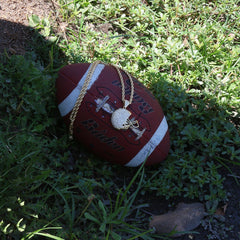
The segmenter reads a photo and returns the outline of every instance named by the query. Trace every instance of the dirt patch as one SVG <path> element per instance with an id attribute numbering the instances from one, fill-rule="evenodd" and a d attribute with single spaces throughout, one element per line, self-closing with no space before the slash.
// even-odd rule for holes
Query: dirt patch
<path id="1" fill-rule="evenodd" d="M 0 53 L 3 53 L 5 51 L 11 54 L 24 54 L 27 48 L 29 40 L 30 40 L 32 35 L 32 31 L 28 27 L 28 17 L 34 14 L 38 15 L 40 19 L 43 18 L 53 16 L 54 12 L 54 6 L 52 1 L 46 0 L 2 0 L 0 3 Z"/>
<path id="2" fill-rule="evenodd" d="M 4 20 L 6 20 L 17 23 L 20 23 L 26 26 L 28 25 L 28 16 L 32 16 L 30 15 L 34 14 L 38 15 L 41 18 L 48 17 L 52 11 L 53 4 L 51 1 L 45 0 L 5 0 L 0 2 L 0 18 Z"/>

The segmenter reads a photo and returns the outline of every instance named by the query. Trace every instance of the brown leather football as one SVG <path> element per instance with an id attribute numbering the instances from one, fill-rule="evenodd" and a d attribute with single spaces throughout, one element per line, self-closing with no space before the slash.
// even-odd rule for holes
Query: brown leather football
<path id="1" fill-rule="evenodd" d="M 170 146 L 170 141 L 167 121 L 161 108 L 158 102 L 146 87 L 132 77 L 134 89 L 132 89 L 130 80 L 125 71 L 119 70 L 124 80 L 124 90 L 116 67 L 100 63 L 95 66 L 81 104 L 77 112 L 76 118 L 73 124 L 73 137 L 92 152 L 101 158 L 114 163 L 132 167 L 136 167 L 140 165 L 146 160 L 145 165 L 149 165 L 156 164 L 162 161 L 167 157 Z M 56 84 L 56 91 L 58 106 L 61 115 L 68 126 L 70 125 L 70 116 L 82 89 L 85 80 L 92 65 L 88 63 L 79 63 L 66 66 L 60 69 Z M 129 99 L 132 92 L 133 96 L 132 102 L 126 109 L 129 111 L 116 111 L 124 108 L 122 98 L 122 89 L 125 94 L 125 99 Z M 129 125 L 124 129 L 119 129 L 114 125 L 114 119 L 121 120 L 127 118 Z"/>

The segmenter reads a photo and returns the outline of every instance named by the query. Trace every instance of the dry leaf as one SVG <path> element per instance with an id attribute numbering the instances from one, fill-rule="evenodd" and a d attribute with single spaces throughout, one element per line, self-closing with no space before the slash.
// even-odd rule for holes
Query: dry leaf
<path id="1" fill-rule="evenodd" d="M 216 210 L 215 215 L 214 213 L 215 218 L 221 221 L 225 221 L 225 215 L 228 205 L 228 204 L 223 205 L 225 206 L 220 207 L 217 209 Z"/>
<path id="2" fill-rule="evenodd" d="M 179 232 L 190 231 L 196 228 L 200 223 L 202 219 L 205 215 L 204 207 L 203 204 L 199 203 L 193 203 L 189 204 L 181 203 L 177 206 L 176 210 L 162 215 L 154 216 L 150 223 L 150 228 L 155 228 L 157 233 L 169 233 L 173 231 L 173 230 Z M 173 237 L 177 237 L 183 234 L 177 233 L 173 235 Z"/>
<path id="3" fill-rule="evenodd" d="M 183 41 L 183 45 L 186 47 L 190 46 L 189 45 L 188 39 L 185 37 Z"/>
<path id="4" fill-rule="evenodd" d="M 223 205 L 225 206 L 219 207 L 218 210 L 217 208 L 215 213 L 216 215 L 220 215 L 224 216 L 226 212 L 228 205 L 228 204 Z"/>
<path id="5" fill-rule="evenodd" d="M 222 208 L 217 208 L 219 209 L 216 209 L 215 215 L 217 215 L 224 216 L 225 214 Z"/>

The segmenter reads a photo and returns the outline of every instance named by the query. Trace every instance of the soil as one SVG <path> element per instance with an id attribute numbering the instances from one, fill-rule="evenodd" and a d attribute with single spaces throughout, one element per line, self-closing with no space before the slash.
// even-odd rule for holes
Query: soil
<path id="1" fill-rule="evenodd" d="M 54 16 L 54 10 L 55 6 L 52 1 L 44 0 L 0 0 L 0 53 L 6 52 L 12 54 L 24 54 L 26 50 L 30 47 L 28 44 L 32 36 L 31 28 L 28 27 L 28 17 L 34 14 L 38 15 L 40 19 L 45 17 Z"/>
<path id="2" fill-rule="evenodd" d="M 33 30 L 28 25 L 28 16 L 34 14 L 38 15 L 40 19 L 51 16 L 51 17 L 55 17 L 55 8 L 58 6 L 54 0 L 0 0 L 0 55 L 4 53 L 7 54 L 19 54 L 23 55 L 31 46 L 31 41 Z M 236 181 L 237 178 L 240 183 L 240 167 L 234 166 L 231 174 L 224 168 L 222 174 L 226 178 L 225 183 L 225 188 L 228 193 L 228 201 L 219 205 L 216 212 L 213 216 L 206 216 L 198 228 L 193 230 L 199 233 L 197 234 L 187 234 L 174 239 L 181 240 L 200 240 L 215 239 L 220 240 L 224 239 L 233 240 L 240 240 L 240 186 Z M 167 200 L 163 198 L 161 199 L 155 199 L 149 198 L 149 207 L 147 211 L 155 215 L 165 214 L 170 210 L 174 210 L 170 206 L 175 206 L 180 202 L 189 202 L 189 200 L 182 198 Z"/>

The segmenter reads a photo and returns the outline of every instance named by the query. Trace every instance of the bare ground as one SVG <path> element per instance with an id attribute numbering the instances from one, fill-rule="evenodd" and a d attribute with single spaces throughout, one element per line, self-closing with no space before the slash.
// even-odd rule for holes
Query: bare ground
<path id="1" fill-rule="evenodd" d="M 46 0 L 0 0 L 0 53 L 6 52 L 12 54 L 24 54 L 28 46 L 27 42 L 28 43 L 31 38 L 31 32 L 29 27 L 28 29 L 28 17 L 34 14 L 38 15 L 40 19 L 50 16 L 54 14 L 54 5 L 52 1 Z"/>

